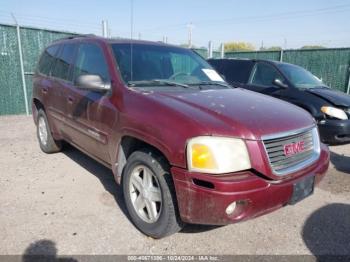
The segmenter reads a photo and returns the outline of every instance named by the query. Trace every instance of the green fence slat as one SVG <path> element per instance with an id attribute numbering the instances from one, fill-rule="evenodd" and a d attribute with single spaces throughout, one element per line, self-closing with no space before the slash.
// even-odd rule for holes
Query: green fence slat
<path id="1" fill-rule="evenodd" d="M 193 48 L 192 50 L 199 54 L 201 56 L 206 59 L 208 58 L 208 53 L 207 49 L 199 48 Z"/>
<path id="2" fill-rule="evenodd" d="M 25 113 L 25 109 L 24 98 L 21 75 L 16 27 L 12 25 L 4 25 L 0 24 L 0 93 L 0 115 L 21 114 Z M 72 35 L 72 33 L 60 32 L 48 30 L 25 27 L 20 27 L 23 59 L 24 71 L 29 73 L 34 71 L 40 54 L 44 48 L 54 40 Z M 27 89 L 27 95 L 29 108 L 31 111 L 32 85 L 32 75 L 26 75 L 25 78 Z"/>
<path id="3" fill-rule="evenodd" d="M 338 90 L 344 92 L 346 92 L 348 81 L 349 74 L 350 56 L 350 48 L 346 49 L 330 49 L 308 50 L 285 50 L 283 58 L 284 62 L 286 62 L 302 66 L 311 72 L 318 77 L 322 79 L 324 83 L 330 87 Z"/>
<path id="4" fill-rule="evenodd" d="M 225 55 L 226 58 L 239 58 L 258 59 L 263 59 L 274 60 L 279 61 L 281 52 L 279 51 L 257 51 L 249 52 L 245 51 L 243 52 L 226 52 Z"/>
<path id="5" fill-rule="evenodd" d="M 22 86 L 20 66 L 19 60 L 18 45 L 17 38 L 16 27 L 6 26 L 0 26 L 0 95 L 0 115 L 14 114 L 18 114 L 25 113 L 25 108 L 23 91 Z"/>

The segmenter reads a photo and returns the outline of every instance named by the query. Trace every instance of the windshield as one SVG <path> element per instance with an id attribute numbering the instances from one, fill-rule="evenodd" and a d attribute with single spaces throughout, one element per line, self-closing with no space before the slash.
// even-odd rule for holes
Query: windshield
<path id="1" fill-rule="evenodd" d="M 197 85 L 205 85 L 211 88 L 219 88 L 228 87 L 220 76 L 205 60 L 191 50 L 169 46 L 145 44 L 140 44 L 136 43 L 132 44 L 117 43 L 111 45 L 116 60 L 119 68 L 120 73 L 124 81 L 130 86 L 176 86 L 184 88 Z M 132 64 L 131 61 L 131 53 L 132 55 Z"/>
<path id="2" fill-rule="evenodd" d="M 298 88 L 304 88 L 302 89 L 309 88 L 324 87 L 325 85 L 321 80 L 308 71 L 298 66 L 287 64 L 280 64 L 279 68 L 293 85 Z"/>

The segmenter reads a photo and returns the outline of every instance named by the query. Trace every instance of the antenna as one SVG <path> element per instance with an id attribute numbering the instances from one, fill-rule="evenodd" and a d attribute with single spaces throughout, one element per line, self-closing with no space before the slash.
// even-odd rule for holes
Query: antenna
<path id="1" fill-rule="evenodd" d="M 287 49 L 287 38 L 284 37 L 284 49 Z"/>
<path id="2" fill-rule="evenodd" d="M 130 39 L 131 37 L 130 46 L 130 57 L 131 61 L 130 64 L 130 80 L 133 81 L 133 37 L 134 19 L 134 5 L 133 0 L 130 0 L 130 8 L 131 12 L 130 17 Z"/>

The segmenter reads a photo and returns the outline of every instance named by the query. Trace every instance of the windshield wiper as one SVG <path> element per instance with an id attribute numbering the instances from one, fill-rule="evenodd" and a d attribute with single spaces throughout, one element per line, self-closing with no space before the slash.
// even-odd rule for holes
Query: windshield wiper
<path id="1" fill-rule="evenodd" d="M 233 88 L 233 86 L 231 86 L 228 84 L 224 82 L 220 82 L 208 81 L 200 81 L 202 82 L 194 83 L 189 84 L 192 85 L 196 85 L 200 86 L 205 85 L 216 85 L 225 87 L 229 88 Z"/>
<path id="2" fill-rule="evenodd" d="M 128 81 L 128 85 L 130 86 L 143 85 L 148 85 L 157 84 L 173 86 L 179 86 L 185 88 L 189 88 L 189 86 L 185 84 L 180 83 L 168 80 L 158 79 L 153 79 L 151 80 L 132 81 Z"/>

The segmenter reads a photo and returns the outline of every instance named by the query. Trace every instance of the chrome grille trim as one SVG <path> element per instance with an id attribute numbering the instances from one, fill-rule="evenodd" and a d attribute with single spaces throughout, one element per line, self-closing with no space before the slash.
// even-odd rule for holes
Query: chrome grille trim
<path id="1" fill-rule="evenodd" d="M 318 132 L 317 127 L 313 126 L 308 128 L 272 135 L 262 137 L 262 139 L 267 156 L 269 160 L 270 166 L 273 173 L 278 176 L 282 176 L 287 175 L 291 173 L 296 172 L 310 165 L 316 161 L 319 157 L 320 153 L 320 144 Z M 299 141 L 305 141 L 304 148 L 303 152 L 288 157 L 284 155 L 284 145 L 294 143 Z"/>

